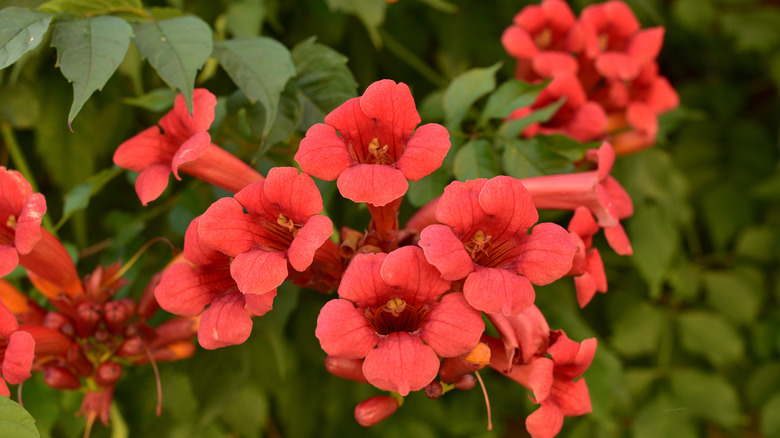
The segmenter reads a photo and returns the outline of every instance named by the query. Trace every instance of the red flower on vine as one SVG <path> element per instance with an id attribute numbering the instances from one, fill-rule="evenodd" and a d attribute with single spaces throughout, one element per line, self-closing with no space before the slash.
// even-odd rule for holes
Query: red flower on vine
<path id="1" fill-rule="evenodd" d="M 411 391 L 422 389 L 436 377 L 440 364 L 440 357 L 453 357 L 471 351 L 476 345 L 484 329 L 484 324 L 478 312 L 469 306 L 461 293 L 449 293 L 450 283 L 440 277 L 438 270 L 427 262 L 421 250 L 407 245 L 388 254 L 357 254 L 345 273 L 338 291 L 340 299 L 330 300 L 321 310 L 317 323 L 316 335 L 322 347 L 329 355 L 356 360 L 363 359 L 362 372 L 368 382 L 381 389 L 398 392 L 405 396 Z"/>
<path id="2" fill-rule="evenodd" d="M 20 172 L 0 167 L 0 276 L 4 276 L 11 272 L 19 263 L 19 254 L 29 254 L 41 238 L 41 218 L 46 211 L 46 204 L 44 196 L 39 193 L 33 193 L 32 187 Z"/>
<path id="3" fill-rule="evenodd" d="M 538 214 L 530 195 L 519 180 L 504 175 L 489 180 L 481 179 L 464 182 L 455 181 L 447 187 L 437 205 L 436 218 L 442 225 L 430 225 L 422 231 L 419 243 L 428 261 L 438 269 L 444 279 L 452 281 L 464 279 L 463 289 L 465 297 L 472 306 L 487 313 L 501 312 L 507 315 L 521 313 L 533 303 L 535 296 L 532 284 L 545 285 L 559 279 L 570 270 L 575 247 L 562 227 L 552 223 L 537 224 Z"/>
<path id="4" fill-rule="evenodd" d="M 260 294 L 273 292 L 288 276 L 287 262 L 297 271 L 302 272 L 312 264 L 317 250 L 334 233 L 331 219 L 319 214 L 323 208 L 321 196 L 313 180 L 309 176 L 289 167 L 277 167 L 270 170 L 266 179 L 249 185 L 230 198 L 223 198 L 212 204 L 200 218 L 198 232 L 202 242 L 232 259 L 229 271 L 243 294 Z"/>
<path id="5" fill-rule="evenodd" d="M 35 341 L 29 333 L 22 331 L 18 331 L 18 322 L 14 314 L 0 301 L 0 373 L 2 377 L 0 381 L 0 395 L 10 396 L 10 392 L 5 382 L 15 385 L 19 384 L 32 376 L 30 372 L 34 357 Z"/>
<path id="6" fill-rule="evenodd" d="M 416 128 L 421 121 L 415 103 L 407 85 L 389 80 L 381 80 L 370 85 L 361 97 L 350 99 L 325 117 L 325 123 L 312 126 L 301 143 L 295 158 L 303 171 L 321 179 L 331 181 L 336 179 L 341 195 L 355 202 L 364 202 L 382 207 L 405 194 L 408 188 L 407 180 L 416 181 L 431 173 L 440 166 L 450 147 L 449 134 L 443 126 L 436 124 L 427 124 Z"/>

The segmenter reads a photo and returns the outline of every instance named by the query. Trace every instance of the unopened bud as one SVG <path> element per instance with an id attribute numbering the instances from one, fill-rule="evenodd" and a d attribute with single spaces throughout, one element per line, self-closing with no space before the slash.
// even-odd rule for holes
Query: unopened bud
<path id="1" fill-rule="evenodd" d="M 145 288 L 140 299 L 137 312 L 140 317 L 147 320 L 150 319 L 159 308 L 159 305 L 155 297 L 154 292 L 162 277 L 162 272 L 159 272 L 153 276 Z"/>
<path id="2" fill-rule="evenodd" d="M 94 365 L 87 359 L 78 343 L 73 343 L 70 347 L 67 354 L 67 364 L 70 366 L 83 376 L 90 376 L 94 370 Z"/>
<path id="3" fill-rule="evenodd" d="M 81 380 L 69 369 L 65 367 L 56 365 L 44 366 L 44 382 L 50 387 L 56 389 L 64 389 L 73 390 L 81 388 L 82 384 Z"/>
<path id="4" fill-rule="evenodd" d="M 461 390 L 469 390 L 475 387 L 477 381 L 476 377 L 472 374 L 464 374 L 458 381 L 454 383 L 454 388 Z"/>
<path id="5" fill-rule="evenodd" d="M 433 381 L 424 388 L 424 392 L 427 398 L 432 399 L 436 399 L 442 396 L 443 392 L 443 387 L 439 381 Z"/>
<path id="6" fill-rule="evenodd" d="M 43 326 L 53 330 L 62 332 L 63 326 L 67 325 L 71 325 L 71 331 L 72 329 L 72 320 L 68 317 L 58 312 L 48 312 L 43 320 Z"/>
<path id="7" fill-rule="evenodd" d="M 138 356 L 144 353 L 143 342 L 139 335 L 134 337 L 128 338 L 123 341 L 116 353 L 117 356 L 122 357 L 131 357 Z"/>
<path id="8" fill-rule="evenodd" d="M 369 383 L 362 371 L 363 359 L 350 359 L 341 357 L 327 356 L 325 359 L 325 367 L 328 372 L 339 377 L 363 383 Z"/>
<path id="9" fill-rule="evenodd" d="M 123 370 L 121 365 L 113 361 L 107 361 L 98 366 L 95 378 L 98 385 L 102 387 L 106 387 L 113 386 L 118 381 L 122 374 Z"/>
<path id="10" fill-rule="evenodd" d="M 456 382 L 464 375 L 472 373 L 481 369 L 488 365 L 490 361 L 490 349 L 487 344 L 480 342 L 476 347 L 466 354 L 456 357 L 445 358 L 442 362 L 439 372 L 442 381 L 446 383 L 452 383 Z"/>
<path id="11" fill-rule="evenodd" d="M 77 308 L 77 314 L 76 327 L 78 335 L 83 338 L 91 337 L 98 324 L 101 320 L 102 306 L 96 302 L 82 302 Z"/>
<path id="12" fill-rule="evenodd" d="M 164 322 L 155 328 L 156 338 L 151 342 L 150 349 L 153 351 L 161 347 L 184 340 L 191 340 L 197 333 L 197 325 L 196 320 L 190 317 L 176 317 Z"/>
<path id="13" fill-rule="evenodd" d="M 356 420 L 361 426 L 368 427 L 375 425 L 392 415 L 399 408 L 399 403 L 397 399 L 391 396 L 386 396 L 375 396 L 365 400 L 355 407 L 354 414 Z"/>
<path id="14" fill-rule="evenodd" d="M 122 333 L 125 329 L 128 322 L 132 316 L 131 311 L 123 300 L 121 301 L 111 301 L 105 304 L 104 309 L 104 317 L 106 325 L 111 333 L 116 334 Z"/>

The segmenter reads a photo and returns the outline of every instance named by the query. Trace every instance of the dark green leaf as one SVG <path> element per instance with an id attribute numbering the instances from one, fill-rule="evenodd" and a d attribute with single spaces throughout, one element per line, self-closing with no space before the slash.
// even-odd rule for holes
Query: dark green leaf
<path id="1" fill-rule="evenodd" d="M 504 147 L 502 158 L 502 166 L 506 174 L 518 178 L 525 178 L 544 175 L 564 173 L 574 171 L 573 166 L 569 160 L 551 151 L 540 137 L 528 139 L 506 139 L 501 142 Z"/>
<path id="2" fill-rule="evenodd" d="M 498 135 L 510 139 L 518 137 L 523 130 L 534 123 L 543 123 L 549 120 L 558 110 L 563 105 L 565 98 L 558 99 L 558 101 L 538 110 L 534 111 L 526 116 L 503 123 L 499 129 Z"/>
<path id="3" fill-rule="evenodd" d="M 21 129 L 28 129 L 32 128 L 37 124 L 40 113 L 40 107 L 39 102 L 33 88 L 25 83 L 19 82 L 12 84 L 7 83 L 0 87 L 0 120 L 8 121 L 14 128 Z"/>
<path id="4" fill-rule="evenodd" d="M 696 369 L 680 369 L 672 371 L 670 378 L 672 390 L 680 406 L 697 416 L 725 427 L 732 427 L 740 423 L 740 410 L 738 396 L 733 386 L 721 375 L 704 372 Z"/>
<path id="5" fill-rule="evenodd" d="M 679 246 L 679 234 L 671 218 L 657 205 L 653 203 L 646 203 L 636 208 L 633 216 L 628 221 L 628 233 L 630 237 L 634 253 L 632 259 L 642 276 L 646 281 L 650 289 L 651 296 L 658 296 L 663 279 Z"/>
<path id="6" fill-rule="evenodd" d="M 458 129 L 460 124 L 466 116 L 469 109 L 479 98 L 484 96 L 494 90 L 496 86 L 495 75 L 498 70 L 501 66 L 501 63 L 497 63 L 489 67 L 483 68 L 475 68 L 467 71 L 455 77 L 445 90 L 443 98 L 443 104 L 446 116 L 447 126 L 453 129 Z"/>
<path id="7" fill-rule="evenodd" d="M 755 284 L 747 278 L 735 272 L 709 272 L 704 275 L 708 303 L 736 322 L 743 324 L 748 324 L 752 322 L 760 309 L 761 303 L 761 296 L 757 293 L 761 286 Z"/>
<path id="8" fill-rule="evenodd" d="M 643 302 L 626 310 L 621 317 L 614 323 L 612 345 L 623 356 L 634 357 L 646 354 L 650 355 L 657 352 L 663 328 L 666 323 L 666 318 L 662 310 L 646 302 Z"/>
<path id="9" fill-rule="evenodd" d="M 57 49 L 57 64 L 68 81 L 73 83 L 74 97 L 68 117 L 69 125 L 95 90 L 101 89 L 112 75 L 123 60 L 133 34 L 132 28 L 125 20 L 105 15 L 68 21 L 58 21 L 53 29 L 52 46 Z"/>
<path id="10" fill-rule="evenodd" d="M 221 41 L 215 45 L 214 55 L 235 83 L 246 95 L 252 103 L 259 102 L 266 108 L 266 120 L 263 130 L 263 136 L 269 132 L 276 113 L 280 95 L 289 79 L 295 74 L 295 68 L 289 50 L 273 38 L 257 37 L 248 39 Z"/>
<path id="11" fill-rule="evenodd" d="M 0 436 L 11 438 L 36 438 L 40 436 L 38 431 L 35 425 L 35 421 L 25 409 L 9 398 L 5 396 L 0 396 Z"/>
<path id="12" fill-rule="evenodd" d="M 458 7 L 455 5 L 444 0 L 419 0 L 422 2 L 427 4 L 433 8 L 437 9 L 441 11 L 450 13 L 454 13 L 458 11 Z"/>
<path id="13" fill-rule="evenodd" d="M 706 192 L 702 194 L 701 201 L 704 212 L 703 219 L 716 248 L 723 250 L 729 245 L 739 230 L 749 225 L 753 220 L 753 206 L 750 199 L 745 193 L 745 188 L 740 185 L 724 181 L 720 183 L 709 186 Z"/>
<path id="14" fill-rule="evenodd" d="M 226 14 L 226 25 L 229 32 L 236 38 L 242 38 L 258 36 L 262 28 L 265 11 L 265 5 L 263 0 L 230 0 L 227 7 Z"/>
<path id="15" fill-rule="evenodd" d="M 468 142 L 459 149 L 455 157 L 454 169 L 453 169 L 456 179 L 461 180 L 470 180 L 478 178 L 491 178 L 499 174 L 498 173 L 495 153 L 492 148 L 489 141 L 482 139 L 477 139 Z"/>
<path id="16" fill-rule="evenodd" d="M 138 15 L 147 16 L 143 11 L 143 3 L 139 0 L 51 0 L 39 6 L 38 10 L 42 12 L 57 13 L 68 13 L 98 15 L 101 14 L 107 14 L 119 12 L 127 12 L 136 10 Z"/>
<path id="17" fill-rule="evenodd" d="M 381 47 L 381 41 L 378 30 L 379 26 L 384 22 L 387 5 L 385 0 L 326 0 L 326 2 L 332 10 L 340 10 L 346 13 L 356 15 L 366 28 L 375 47 Z"/>
<path id="18" fill-rule="evenodd" d="M 78 184 L 65 195 L 63 214 L 55 229 L 59 229 L 76 211 L 86 209 L 89 204 L 90 198 L 97 193 L 109 182 L 115 177 L 124 171 L 116 165 L 111 168 L 105 169 L 87 179 L 86 182 Z"/>
<path id="19" fill-rule="evenodd" d="M 690 417 L 687 406 L 683 405 L 663 392 L 641 407 L 636 415 L 635 421 L 632 425 L 632 436 L 636 438 L 656 438 L 663 437 L 686 438 L 695 438 L 699 436 L 696 428 Z"/>
<path id="20" fill-rule="evenodd" d="M 221 417 L 224 421 L 242 436 L 248 437 L 261 435 L 261 430 L 267 419 L 269 411 L 269 403 L 266 395 L 252 385 L 248 385 L 240 388 L 222 414 Z"/>
<path id="21" fill-rule="evenodd" d="M 0 10 L 0 70 L 16 62 L 22 55 L 38 46 L 49 27 L 52 15 L 33 12 L 22 8 L 11 7 Z"/>
<path id="22" fill-rule="evenodd" d="M 727 365 L 742 358 L 745 351 L 745 346 L 740 334 L 731 323 L 715 313 L 704 310 L 691 310 L 678 315 L 677 321 L 679 330 L 678 334 L 682 347 L 689 352 L 706 358 L 716 367 Z"/>
<path id="23" fill-rule="evenodd" d="M 323 116 L 342 104 L 349 99 L 357 96 L 357 85 L 354 77 L 346 64 L 348 60 L 345 56 L 325 45 L 317 43 L 313 37 L 296 45 L 293 49 L 291 54 L 297 71 L 295 82 L 307 98 L 311 100 L 317 108 L 322 112 Z"/>
<path id="24" fill-rule="evenodd" d="M 502 119 L 508 117 L 514 110 L 531 105 L 534 101 L 539 93 L 548 83 L 531 84 L 518 80 L 513 79 L 500 85 L 489 97 L 477 123 L 479 127 L 490 119 Z"/>
<path id="25" fill-rule="evenodd" d="M 751 408 L 755 408 L 767 402 L 776 392 L 778 387 L 780 387 L 780 362 L 775 361 L 762 364 L 756 368 L 752 369 L 749 375 L 749 379 L 745 388 L 746 398 Z"/>
<path id="26" fill-rule="evenodd" d="M 774 50 L 780 42 L 780 34 L 777 29 L 780 18 L 780 10 L 776 7 L 762 7 L 747 11 L 732 11 L 721 16 L 724 30 L 736 39 L 737 51 L 755 51 L 763 54 L 767 54 Z"/>
<path id="27" fill-rule="evenodd" d="M 136 97 L 129 97 L 121 99 L 123 103 L 150 111 L 155 112 L 162 112 L 172 107 L 174 103 L 176 95 L 170 88 L 158 88 L 150 91 L 143 95 Z"/>
<path id="28" fill-rule="evenodd" d="M 451 182 L 451 177 L 448 171 L 441 168 L 418 181 L 409 182 L 409 189 L 407 193 L 409 201 L 414 207 L 421 207 L 433 199 L 442 194 L 444 189 Z"/>
<path id="29" fill-rule="evenodd" d="M 778 394 L 773 397 L 761 408 L 760 417 L 760 424 L 761 432 L 767 437 L 774 437 L 780 435 L 780 394 Z"/>
<path id="30" fill-rule="evenodd" d="M 158 21 L 134 24 L 135 36 L 134 42 L 142 56 L 148 60 L 169 87 L 176 89 L 182 92 L 188 107 L 192 112 L 192 98 L 196 73 L 205 63 L 211 54 L 213 45 L 211 30 L 208 25 L 198 17 L 190 16 L 184 16 Z"/>

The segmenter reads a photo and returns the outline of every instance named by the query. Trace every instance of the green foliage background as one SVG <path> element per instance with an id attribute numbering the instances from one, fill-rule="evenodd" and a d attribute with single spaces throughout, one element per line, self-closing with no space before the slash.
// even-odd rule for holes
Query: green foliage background
<path id="1" fill-rule="evenodd" d="M 424 121 L 444 123 L 452 133 L 453 147 L 441 171 L 411 186 L 403 217 L 439 193 L 449 180 L 508 174 L 519 177 L 569 171 L 585 148 L 555 137 L 525 141 L 512 139 L 521 128 L 499 122 L 507 110 L 527 104 L 539 90 L 511 81 L 514 64 L 500 45 L 500 35 L 526 1 L 411 0 L 243 0 L 54 0 L 49 2 L 0 0 L 0 8 L 19 7 L 0 24 L 0 123 L 3 141 L 0 164 L 25 171 L 48 200 L 48 224 L 73 250 L 83 274 L 100 264 L 128 258 L 151 238 L 164 235 L 180 248 L 188 222 L 224 193 L 189 178 L 171 184 L 160 200 L 143 209 L 134 194 L 131 174 L 112 167 L 111 157 L 118 144 L 155 123 L 172 103 L 175 89 L 190 93 L 193 86 L 206 87 L 220 97 L 213 140 L 264 172 L 273 165 L 288 165 L 305 130 L 339 104 L 385 77 L 410 85 Z M 628 0 L 644 27 L 663 25 L 667 29 L 659 66 L 681 95 L 681 108 L 663 116 L 656 148 L 618 160 L 614 174 L 633 196 L 636 213 L 626 224 L 636 255 L 618 258 L 601 241 L 610 290 L 579 311 L 569 278 L 537 291 L 537 301 L 553 328 L 564 328 L 573 340 L 596 336 L 600 347 L 587 377 L 594 413 L 564 422 L 564 437 L 780 437 L 780 236 L 780 179 L 778 139 L 780 72 L 780 5 L 761 0 Z M 485 371 L 495 430 L 488 433 L 483 397 L 479 390 L 449 393 L 437 401 L 414 393 L 391 419 L 366 430 L 352 420 L 353 405 L 381 391 L 328 375 L 322 365 L 323 354 L 314 335 L 317 313 L 328 297 L 290 286 L 280 292 L 272 312 L 256 321 L 253 335 L 245 345 L 213 351 L 199 350 L 191 360 L 162 364 L 163 417 L 154 417 L 155 383 L 150 367 L 129 368 L 118 386 L 111 430 L 98 425 L 92 436 L 248 437 L 371 436 L 524 436 L 524 418 L 535 409 L 523 388 Z M 83 433 L 83 418 L 76 418 L 82 395 L 47 388 L 38 374 L 24 385 L 24 406 L 35 417 L 41 436 L 78 437 Z M 154 245 L 128 274 L 134 283 L 121 293 L 138 297 L 150 276 L 171 260 L 170 248 Z M 368 214 L 336 197 L 334 183 L 319 185 L 333 223 L 364 229 Z M 5 44 L 2 31 L 23 22 L 36 48 L 27 39 Z M 69 38 L 77 38 L 88 31 L 95 50 L 80 54 Z M 171 50 L 186 55 L 179 66 L 164 62 Z M 20 271 L 9 277 L 30 291 Z M 551 214 L 546 219 L 567 222 L 567 215 Z M 590 2 L 571 1 L 576 13 Z M 95 69 L 83 70 L 85 59 L 94 60 Z"/>

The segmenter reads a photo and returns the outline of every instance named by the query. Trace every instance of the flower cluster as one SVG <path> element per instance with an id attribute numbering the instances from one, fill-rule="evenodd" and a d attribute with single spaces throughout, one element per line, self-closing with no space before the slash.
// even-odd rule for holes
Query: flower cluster
<path id="1" fill-rule="evenodd" d="M 563 133 L 581 141 L 610 140 L 618 155 L 630 154 L 655 145 L 658 128 L 657 116 L 678 107 L 679 97 L 666 78 L 659 74 L 656 59 L 663 43 L 664 27 L 643 29 L 629 7 L 622 1 L 614 0 L 585 7 L 579 17 L 575 17 L 569 5 L 563 0 L 545 0 L 539 5 L 528 5 L 514 17 L 513 24 L 503 32 L 502 42 L 508 54 L 517 59 L 516 78 L 531 82 L 551 80 L 532 105 L 515 111 L 512 117 L 519 117 L 564 98 L 564 103 L 549 121 L 530 125 L 523 134 L 531 137 L 537 133 Z"/>

